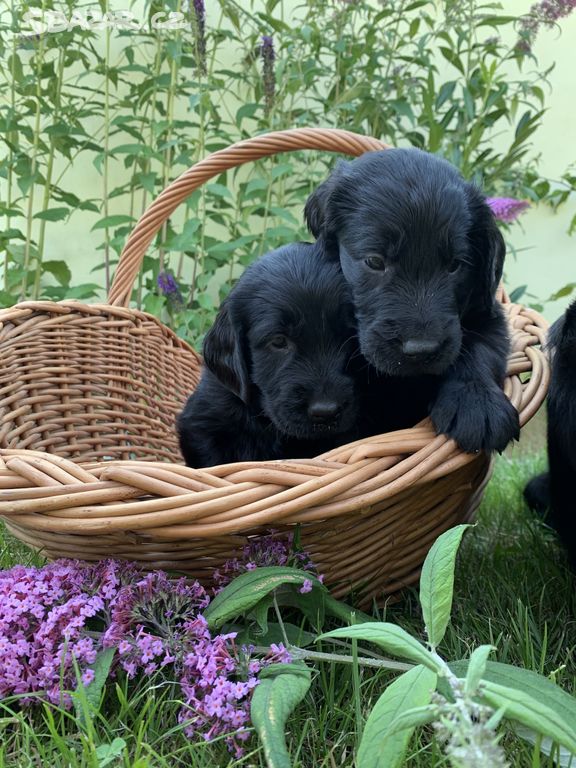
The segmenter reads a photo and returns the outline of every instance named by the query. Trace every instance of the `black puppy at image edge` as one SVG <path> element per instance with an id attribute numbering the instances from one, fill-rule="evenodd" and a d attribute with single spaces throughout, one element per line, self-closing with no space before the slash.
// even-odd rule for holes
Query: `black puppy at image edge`
<path id="1" fill-rule="evenodd" d="M 551 376 L 547 400 L 547 443 L 549 470 L 529 481 L 524 490 L 524 496 L 529 506 L 542 515 L 548 512 L 546 520 L 558 533 L 560 540 L 567 552 L 572 570 L 576 573 L 576 506 L 574 500 L 576 481 L 576 303 L 573 302 L 563 316 L 553 324 L 548 335 L 547 348 L 551 358 Z"/>
<path id="2" fill-rule="evenodd" d="M 393 149 L 366 153 L 351 162 L 340 161 L 329 178 L 311 195 L 304 213 L 311 233 L 326 240 L 326 254 L 339 263 L 352 291 L 361 353 L 382 374 L 407 381 L 426 376 L 428 382 L 436 380 L 434 391 L 430 390 L 430 415 L 437 432 L 451 436 L 464 451 L 501 451 L 519 435 L 519 415 L 502 390 L 506 369 L 509 342 L 506 321 L 495 295 L 502 273 L 505 251 L 503 238 L 481 191 L 467 182 L 451 164 L 418 149 Z"/>
<path id="3" fill-rule="evenodd" d="M 206 336 L 203 349 L 204 367 L 198 388 L 189 398 L 177 424 L 182 453 L 188 466 L 203 467 L 245 460 L 257 461 L 293 457 L 310 457 L 357 437 L 357 399 L 349 363 L 356 350 L 354 319 L 348 288 L 337 266 L 318 257 L 320 246 L 302 243 L 283 247 L 264 256 L 245 271 L 223 304 L 213 326 Z"/>

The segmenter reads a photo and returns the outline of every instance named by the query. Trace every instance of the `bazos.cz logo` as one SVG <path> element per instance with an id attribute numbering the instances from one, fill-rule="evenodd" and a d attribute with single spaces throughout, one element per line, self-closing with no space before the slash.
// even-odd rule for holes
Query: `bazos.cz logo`
<path id="1" fill-rule="evenodd" d="M 147 29 L 156 30 L 168 30 L 191 29 L 191 24 L 186 18 L 184 14 L 179 12 L 157 12 L 144 21 L 128 10 L 122 10 L 102 12 L 97 8 L 73 11 L 69 17 L 61 10 L 30 8 L 24 14 L 22 18 L 23 23 L 27 25 L 22 31 L 36 34 L 64 32 L 76 29 L 89 30 L 100 30 L 109 29 L 139 31 Z"/>

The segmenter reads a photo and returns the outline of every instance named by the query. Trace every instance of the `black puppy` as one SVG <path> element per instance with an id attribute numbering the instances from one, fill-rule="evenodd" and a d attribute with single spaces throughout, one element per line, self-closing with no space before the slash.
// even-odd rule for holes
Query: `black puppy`
<path id="1" fill-rule="evenodd" d="M 349 364 L 357 349 L 354 315 L 349 290 L 337 264 L 322 257 L 322 246 L 301 243 L 283 247 L 266 255 L 247 269 L 222 305 L 215 322 L 205 339 L 203 351 L 205 365 L 198 388 L 189 398 L 177 424 L 182 453 L 188 466 L 200 467 L 245 460 L 261 460 L 312 456 L 359 437 L 354 374 Z"/>
<path id="2" fill-rule="evenodd" d="M 509 342 L 503 314 L 494 296 L 501 277 L 506 245 L 482 194 L 445 161 L 417 149 L 394 149 L 367 153 L 351 162 L 340 162 L 332 174 L 307 201 L 305 214 L 311 233 L 327 240 L 326 252 L 339 262 L 353 293 L 361 352 L 378 371 L 393 377 L 417 377 L 433 375 L 421 384 L 427 388 L 432 379 L 430 415 L 437 431 L 449 434 L 465 451 L 501 450 L 519 434 L 518 414 L 501 389 L 505 374 Z"/>
<path id="3" fill-rule="evenodd" d="M 551 356 L 551 379 L 548 393 L 547 406 L 548 423 L 547 430 L 549 471 L 532 479 L 526 486 L 524 494 L 529 506 L 541 513 L 549 511 L 548 522 L 557 530 L 561 540 L 567 551 L 572 568 L 576 573 L 576 505 L 574 498 L 576 477 L 576 302 L 574 302 L 560 319 L 550 329 L 547 346 Z"/>

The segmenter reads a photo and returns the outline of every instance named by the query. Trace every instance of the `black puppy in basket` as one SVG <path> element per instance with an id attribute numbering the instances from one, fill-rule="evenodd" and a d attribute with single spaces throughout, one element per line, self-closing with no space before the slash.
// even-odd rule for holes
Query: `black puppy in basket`
<path id="1" fill-rule="evenodd" d="M 547 430 L 549 471 L 532 479 L 525 488 L 524 495 L 530 507 L 542 514 L 549 512 L 547 520 L 557 531 L 561 541 L 567 551 L 571 567 L 576 573 L 576 512 L 574 498 L 574 489 L 576 481 L 576 303 L 574 301 L 563 316 L 549 330 L 547 346 L 551 357 L 551 377 L 547 402 L 548 425 Z"/>
<path id="2" fill-rule="evenodd" d="M 431 384 L 421 388 L 421 381 L 407 382 L 378 374 L 359 353 L 351 294 L 337 263 L 326 258 L 322 240 L 314 244 L 299 243 L 285 246 L 265 255 L 246 270 L 221 307 L 214 324 L 206 336 L 203 349 L 204 365 L 201 380 L 177 421 L 181 451 L 187 464 L 196 468 L 234 462 L 313 457 L 335 447 L 370 435 L 412 426 L 426 415 Z"/>
<path id="3" fill-rule="evenodd" d="M 311 233 L 326 240 L 326 253 L 338 263 L 352 289 L 362 355 L 381 373 L 393 377 L 421 379 L 421 387 L 429 387 L 422 376 L 435 376 L 435 391 L 430 390 L 430 415 L 436 429 L 453 437 L 464 451 L 501 450 L 519 434 L 519 416 L 501 389 L 505 375 L 509 343 L 505 319 L 494 295 L 502 274 L 506 246 L 480 190 L 465 181 L 453 165 L 417 149 L 393 149 L 366 153 L 350 162 L 340 162 L 331 175 L 307 201 L 305 214 Z"/>
<path id="4" fill-rule="evenodd" d="M 182 455 L 189 466 L 200 467 L 245 460 L 255 461 L 290 457 L 310 457 L 358 437 L 358 403 L 350 360 L 357 352 L 354 316 L 348 288 L 337 266 L 318 256 L 321 246 L 301 243 L 285 246 L 264 256 L 245 271 L 223 304 L 213 326 L 206 335 L 203 348 L 204 366 L 201 381 L 177 420 Z"/>

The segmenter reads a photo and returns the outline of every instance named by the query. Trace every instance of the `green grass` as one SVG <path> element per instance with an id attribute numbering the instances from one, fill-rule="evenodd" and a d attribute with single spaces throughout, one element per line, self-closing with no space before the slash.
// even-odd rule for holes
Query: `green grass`
<path id="1" fill-rule="evenodd" d="M 493 658 L 550 675 L 567 691 L 576 692 L 576 600 L 574 582 L 553 534 L 525 508 L 521 493 L 525 481 L 544 466 L 543 455 L 516 459 L 499 458 L 478 517 L 478 524 L 466 537 L 458 559 L 452 624 L 439 650 L 449 661 L 465 657 L 480 643 L 492 643 L 498 648 Z M 83 731 L 72 714 L 48 706 L 20 711 L 13 700 L 0 701 L 0 768 L 51 766 L 55 768 L 116 768 L 176 767 L 211 768 L 222 766 L 265 766 L 256 739 L 251 740 L 246 757 L 233 761 L 222 746 L 189 741 L 175 719 L 179 706 L 176 688 L 163 679 L 147 679 L 137 684 L 122 682 L 109 685 L 101 714 Z M 327 664 L 318 665 L 311 691 L 289 721 L 289 742 L 295 768 L 319 768 L 352 767 L 362 721 L 391 677 L 388 673 L 360 670 L 356 680 L 350 666 Z M 422 624 L 416 591 L 410 591 L 402 601 L 379 611 L 378 615 L 421 636 Z M 423 732 L 412 742 L 407 768 L 437 768 L 448 765 L 431 733 Z M 533 749 L 507 731 L 504 742 L 512 768 L 551 767 L 551 760 L 533 761 Z M 35 562 L 34 555 L 10 538 L 0 548 L 0 564 L 5 568 L 16 562 Z M 105 748 L 119 737 L 126 743 L 119 755 L 106 762 Z"/>

